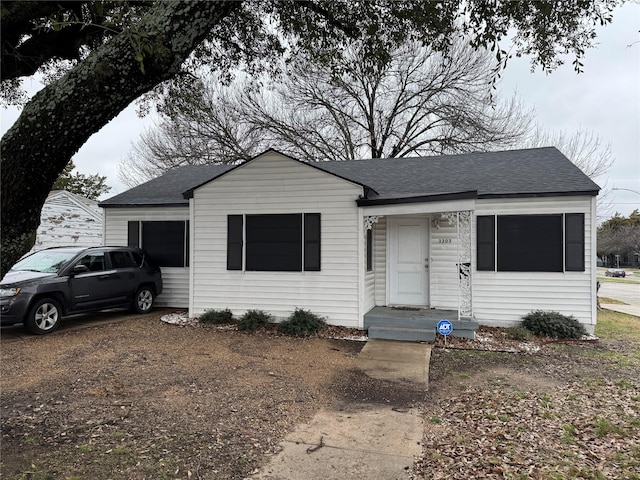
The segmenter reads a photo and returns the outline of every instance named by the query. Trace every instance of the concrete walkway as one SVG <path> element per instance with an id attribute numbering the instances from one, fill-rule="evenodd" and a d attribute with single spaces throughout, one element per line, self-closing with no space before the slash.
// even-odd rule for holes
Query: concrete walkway
<path id="1" fill-rule="evenodd" d="M 601 308 L 614 311 L 631 315 L 638 317 L 640 317 L 640 306 L 636 305 L 611 304 L 610 304 L 601 304 Z"/>
<path id="2" fill-rule="evenodd" d="M 379 480 L 394 480 L 407 479 L 413 466 L 414 458 L 422 454 L 423 419 L 418 408 L 396 408 L 392 405 L 385 406 L 362 404 L 356 404 L 343 411 L 330 409 L 322 410 L 316 414 L 310 422 L 300 425 L 286 437 L 282 444 L 283 450 L 272 458 L 271 462 L 250 478 L 265 480 L 349 480 L 356 479 Z M 431 346 L 423 344 L 370 339 L 357 357 L 356 364 L 370 377 L 401 382 L 415 383 L 426 391 Z"/>

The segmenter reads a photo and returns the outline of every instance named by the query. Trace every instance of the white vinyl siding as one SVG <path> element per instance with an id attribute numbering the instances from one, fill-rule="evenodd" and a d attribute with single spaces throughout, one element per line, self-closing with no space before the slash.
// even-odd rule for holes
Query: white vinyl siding
<path id="1" fill-rule="evenodd" d="M 161 207 L 139 208 L 105 208 L 105 227 L 104 244 L 114 246 L 127 245 L 128 239 L 128 221 L 176 221 L 189 219 L 189 207 Z M 161 267 L 163 283 L 163 293 L 157 297 L 156 305 L 160 307 L 189 308 L 189 267 Z"/>
<path id="2" fill-rule="evenodd" d="M 361 187 L 275 153 L 270 153 L 255 159 L 196 190 L 192 201 L 193 217 L 192 283 L 193 287 L 190 315 L 199 315 L 207 309 L 231 309 L 235 315 L 240 315 L 250 309 L 264 310 L 279 319 L 287 317 L 296 308 L 306 309 L 326 318 L 328 323 L 356 327 L 362 324 L 359 305 L 364 250 L 360 244 L 362 231 L 357 225 L 361 220 L 355 200 L 363 193 Z M 317 272 L 293 272 L 233 271 L 227 270 L 227 215 L 269 214 L 321 213 L 321 270 Z"/>
<path id="3" fill-rule="evenodd" d="M 376 267 L 375 262 L 375 251 L 376 247 L 375 228 L 375 224 L 371 228 L 372 242 L 372 266 L 371 271 L 367 271 L 367 266 L 366 255 L 368 255 L 367 248 L 367 231 L 365 230 L 364 240 L 365 250 L 364 275 L 364 290 L 363 313 L 365 313 L 372 309 L 376 304 L 375 299 L 376 275 L 375 271 Z"/>
<path id="4" fill-rule="evenodd" d="M 541 198 L 486 200 L 476 202 L 476 215 L 517 215 L 542 214 L 583 213 L 585 221 L 585 272 L 493 272 L 479 271 L 475 270 L 476 254 L 475 240 L 472 244 L 472 253 L 473 309 L 477 320 L 483 324 L 502 326 L 513 325 L 520 321 L 522 316 L 534 310 L 553 310 L 568 315 L 573 315 L 591 331 L 595 324 L 593 286 L 595 282 L 595 275 L 593 269 L 593 257 L 595 253 L 592 240 L 592 197 L 548 197 Z M 473 239 L 475 239 L 476 219 L 473 219 Z"/>
<path id="5" fill-rule="evenodd" d="M 448 223 L 446 219 L 440 219 L 438 222 L 439 228 L 432 226 L 431 230 L 430 259 L 430 308 L 445 309 L 458 309 L 458 293 L 459 289 L 458 280 L 458 248 L 457 227 Z"/>
<path id="6" fill-rule="evenodd" d="M 374 276 L 375 280 L 374 293 L 376 306 L 385 306 L 387 303 L 386 297 L 387 269 L 386 257 L 387 247 L 387 217 L 380 217 L 373 228 L 374 256 Z"/>

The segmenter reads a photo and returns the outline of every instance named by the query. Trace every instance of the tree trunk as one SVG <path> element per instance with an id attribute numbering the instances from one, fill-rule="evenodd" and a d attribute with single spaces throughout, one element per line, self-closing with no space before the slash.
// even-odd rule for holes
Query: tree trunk
<path id="1" fill-rule="evenodd" d="M 136 29 L 115 37 L 98 49 L 64 76 L 38 92 L 24 108 L 19 118 L 3 137 L 1 144 L 1 277 L 23 255 L 33 246 L 43 204 L 54 182 L 71 158 L 87 140 L 142 94 L 175 75 L 183 62 L 214 26 L 240 6 L 241 2 L 160 2 L 142 18 Z M 138 49 L 145 59 L 140 63 L 134 44 L 138 41 L 144 42 L 146 49 Z"/>

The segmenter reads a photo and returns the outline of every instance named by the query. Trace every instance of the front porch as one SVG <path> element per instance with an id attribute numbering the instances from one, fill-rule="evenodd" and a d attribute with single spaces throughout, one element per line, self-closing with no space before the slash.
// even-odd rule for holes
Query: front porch
<path id="1" fill-rule="evenodd" d="M 410 341 L 434 341 L 436 337 L 436 327 L 438 322 L 443 319 L 451 321 L 453 328 L 452 336 L 474 339 L 479 322 L 469 319 L 459 319 L 458 310 L 450 310 L 423 308 L 389 307 L 376 306 L 364 315 L 364 327 L 370 339 L 380 339 Z"/>

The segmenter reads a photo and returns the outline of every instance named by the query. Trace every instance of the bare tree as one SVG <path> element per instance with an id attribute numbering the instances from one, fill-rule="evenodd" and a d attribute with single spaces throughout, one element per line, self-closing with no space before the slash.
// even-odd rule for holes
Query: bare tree
<path id="1" fill-rule="evenodd" d="M 614 159 L 610 143 L 606 143 L 592 131 L 580 129 L 572 133 L 561 131 L 553 132 L 536 125 L 523 146 L 530 147 L 555 146 L 568 158 L 588 176 L 603 188 L 598 197 L 598 218 L 602 220 L 610 216 L 612 208 L 610 191 L 607 187 L 604 176 L 614 163 Z"/>
<path id="2" fill-rule="evenodd" d="M 25 103 L 21 115 L 0 141 L 1 207 L 0 277 L 33 245 L 45 196 L 67 163 L 85 142 L 134 100 L 149 92 L 170 93 L 180 90 L 185 74 L 206 65 L 224 77 L 234 71 L 271 71 L 270 66 L 289 55 L 325 59 L 330 69 L 346 44 L 360 45 L 373 56 L 388 58 L 390 49 L 410 38 L 446 52 L 457 26 L 467 33 L 474 48 L 487 47 L 495 50 L 503 68 L 506 62 L 505 37 L 510 29 L 518 33 L 511 39 L 517 55 L 530 55 L 532 64 L 551 72 L 566 53 L 575 57 L 574 68 L 579 71 L 585 50 L 594 46 L 596 24 L 610 23 L 617 0 L 593 2 L 442 2 L 376 0 L 340 2 L 310 0 L 302 2 L 242 1 L 56 1 L 3 1 L 1 20 L 2 37 L 0 71 L 2 100 L 12 103 L 24 101 L 19 91 L 22 79 L 38 72 L 56 74 L 48 77 L 47 86 Z"/>
<path id="3" fill-rule="evenodd" d="M 222 89 L 218 81 L 202 78 L 196 91 L 165 106 L 161 123 L 145 133 L 120 168 L 120 179 L 131 185 L 184 164 L 238 162 L 271 146 L 305 161 L 340 160 L 454 153 L 511 147 L 524 138 L 532 117 L 514 97 L 506 102 L 493 102 L 490 88 L 495 66 L 492 56 L 486 51 L 474 50 L 460 39 L 446 55 L 413 42 L 405 44 L 394 51 L 390 62 L 368 58 L 356 49 L 348 51 L 336 74 L 311 61 L 297 61 L 285 76 L 268 87 L 255 87 L 248 79 Z"/>

